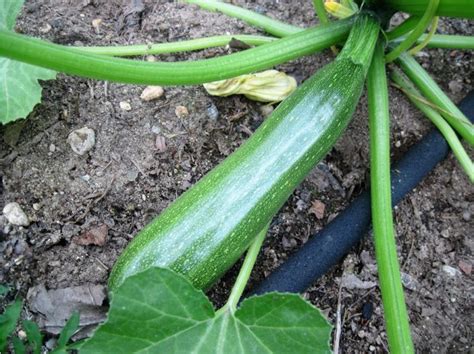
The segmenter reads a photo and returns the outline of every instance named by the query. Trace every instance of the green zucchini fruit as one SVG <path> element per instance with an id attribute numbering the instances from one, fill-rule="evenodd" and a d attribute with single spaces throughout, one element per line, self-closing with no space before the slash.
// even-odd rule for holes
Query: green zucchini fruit
<path id="1" fill-rule="evenodd" d="M 297 186 L 330 149 L 340 136 L 350 120 L 361 94 L 365 78 L 379 32 L 378 21 L 371 15 L 365 13 L 358 15 L 345 46 L 335 61 L 325 66 L 303 84 L 272 113 L 245 143 L 169 206 L 137 235 L 118 259 L 109 278 L 109 288 L 112 292 L 129 276 L 153 266 L 170 268 L 186 276 L 197 288 L 206 289 L 216 281 L 247 249 L 255 236 L 265 227 Z"/>

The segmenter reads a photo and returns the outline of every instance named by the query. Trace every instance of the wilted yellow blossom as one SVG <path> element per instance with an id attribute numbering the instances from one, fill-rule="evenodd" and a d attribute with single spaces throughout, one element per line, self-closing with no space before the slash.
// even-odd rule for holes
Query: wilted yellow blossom
<path id="1" fill-rule="evenodd" d="M 203 84 L 208 93 L 215 96 L 227 96 L 235 94 L 242 94 L 250 99 L 261 102 L 278 102 L 283 100 L 291 94 L 296 88 L 297 84 L 294 78 L 276 70 L 268 70 L 260 73 L 243 75 L 239 77 Z"/>
<path id="2" fill-rule="evenodd" d="M 351 0 L 341 0 L 340 2 L 336 0 L 326 0 L 324 4 L 326 11 L 336 18 L 342 19 L 353 15 L 358 11 L 358 7 L 356 3 Z"/>

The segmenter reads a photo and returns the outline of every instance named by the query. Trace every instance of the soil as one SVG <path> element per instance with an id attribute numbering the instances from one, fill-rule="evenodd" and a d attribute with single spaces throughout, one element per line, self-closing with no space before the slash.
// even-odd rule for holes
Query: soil
<path id="1" fill-rule="evenodd" d="M 12 226 L 0 215 L 0 283 L 8 283 L 24 298 L 31 287 L 41 285 L 54 289 L 87 284 L 106 284 L 109 271 L 120 253 L 137 232 L 183 192 L 240 145 L 264 119 L 260 104 L 241 97 L 219 98 L 209 96 L 201 86 L 165 88 L 165 95 L 157 101 L 143 102 L 140 98 L 143 87 L 83 79 L 59 74 L 57 80 L 43 82 L 43 102 L 34 109 L 27 122 L 0 127 L 0 201 L 0 207 L 14 201 L 19 203 L 30 219 L 29 227 Z M 456 353 L 472 351 L 472 274 L 474 189 L 452 155 L 441 164 L 407 197 L 395 208 L 395 216 L 399 257 L 406 280 L 405 293 L 417 351 L 429 353 Z M 174 41 L 224 33 L 260 33 L 240 20 L 200 10 L 195 6 L 159 1 L 144 1 L 144 11 L 133 12 L 132 1 L 104 1 L 28 0 L 17 23 L 17 31 L 66 45 L 103 45 Z M 368 185 L 368 134 L 366 97 L 362 97 L 351 125 L 341 140 L 295 192 L 275 218 L 251 280 L 252 285 L 267 275 L 340 211 Z M 322 309 L 334 325 L 339 294 L 341 299 L 343 325 L 340 343 L 341 350 L 348 353 L 387 352 L 387 347 L 379 289 L 339 288 L 341 275 L 353 273 L 363 281 L 377 281 L 372 239 L 370 234 L 344 261 L 305 292 L 304 297 Z M 455 102 L 473 89 L 473 54 L 469 51 L 424 49 L 417 58 Z M 429 130 L 430 124 L 396 89 L 390 88 L 393 159 L 397 158 Z M 257 0 L 247 4 L 240 0 L 235 3 L 300 26 L 315 25 L 310 1 L 301 2 Z M 329 50 L 278 67 L 301 82 L 334 57 Z M 82 157 L 74 153 L 66 140 L 71 131 L 84 127 L 92 128 L 97 136 L 94 148 Z M 157 56 L 157 60 L 173 61 L 213 57 L 237 50 L 222 48 L 184 54 Z M 224 301 L 238 268 L 234 267 L 208 294 L 218 306 Z M 437 32 L 473 34 L 474 23 L 463 20 L 443 20 Z M 107 236 L 104 245 L 84 245 L 76 240 L 85 233 L 96 228 Z M 175 113 L 176 106 L 186 106 L 190 116 L 178 118 Z M 131 110 L 122 110 L 119 102 L 129 102 Z M 96 19 L 103 20 L 97 29 L 91 23 Z M 310 208 L 315 202 L 319 207 L 319 213 Z"/>

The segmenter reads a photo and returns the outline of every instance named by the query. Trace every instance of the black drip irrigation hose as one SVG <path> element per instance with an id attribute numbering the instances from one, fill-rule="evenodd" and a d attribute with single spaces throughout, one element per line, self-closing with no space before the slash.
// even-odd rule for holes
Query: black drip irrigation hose
<path id="1" fill-rule="evenodd" d="M 366 190 L 321 231 L 312 236 L 306 244 L 259 284 L 250 291 L 246 296 L 261 294 L 272 291 L 300 293 L 304 291 L 342 259 L 362 238 L 369 230 L 371 219 L 370 191 Z M 443 136 L 434 128 L 420 141 L 413 146 L 391 169 L 392 197 L 393 207 L 397 204 L 440 162 L 446 158 L 449 152 L 448 145 Z M 460 102 L 459 107 L 470 120 L 474 122 L 474 91 L 472 91 Z"/>

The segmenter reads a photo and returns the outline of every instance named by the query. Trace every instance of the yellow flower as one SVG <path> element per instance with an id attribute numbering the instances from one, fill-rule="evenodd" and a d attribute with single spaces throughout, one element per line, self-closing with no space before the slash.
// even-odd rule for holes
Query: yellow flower
<path id="1" fill-rule="evenodd" d="M 356 3 L 351 0 L 341 0 L 341 2 L 334 0 L 328 0 L 324 3 L 326 11 L 335 17 L 340 19 L 348 17 L 354 15 L 358 11 L 358 7 Z"/>
<path id="2" fill-rule="evenodd" d="M 209 94 L 216 96 L 227 96 L 235 94 L 242 94 L 250 99 L 261 102 L 278 102 L 283 100 L 291 94 L 296 88 L 297 84 L 294 78 L 276 70 L 268 70 L 260 73 L 243 75 L 238 77 L 204 84 L 204 87 Z"/>

